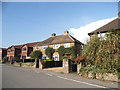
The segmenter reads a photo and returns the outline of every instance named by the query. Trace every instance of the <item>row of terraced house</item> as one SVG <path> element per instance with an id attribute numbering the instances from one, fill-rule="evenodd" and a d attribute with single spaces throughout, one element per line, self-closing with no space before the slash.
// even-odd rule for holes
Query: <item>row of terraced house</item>
<path id="1" fill-rule="evenodd" d="M 3 50 L 7 51 L 6 52 L 5 54 L 4 52 L 4 56 L 6 54 L 6 55 L 8 58 L 8 60 L 11 60 L 15 58 L 16 59 L 29 59 L 30 57 L 30 53 L 36 50 L 40 50 L 42 53 L 42 59 L 49 59 L 47 55 L 45 54 L 45 50 L 49 47 L 55 49 L 56 52 L 53 53 L 53 57 L 54 61 L 59 61 L 59 54 L 56 50 L 61 46 L 65 46 L 63 47 L 68 48 L 74 46 L 75 46 L 77 54 L 76 52 L 76 56 L 80 56 L 83 44 L 72 36 L 70 35 L 68 31 L 65 31 L 63 35 L 57 35 L 54 33 L 50 36 L 52 37 L 47 38 L 46 40 L 37 42 L 29 43 L 21 45 L 13 45 L 7 48 L 6 50 L 4 49 L 0 49 Z"/>
<path id="2" fill-rule="evenodd" d="M 53 54 L 53 58 L 55 61 L 59 61 L 59 52 L 58 54 L 57 50 L 60 46 L 64 46 L 66 48 L 70 47 L 75 46 L 76 50 L 76 57 L 81 55 L 82 47 L 83 47 L 83 43 L 82 43 L 78 40 L 74 38 L 74 37 L 70 35 L 68 31 L 65 31 L 63 35 L 56 35 L 54 32 L 50 37 L 43 41 L 39 42 L 27 43 L 28 44 L 18 45 L 13 45 L 7 48 L 8 49 L 2 48 L 0 50 L 0 60 L 4 59 L 2 58 L 6 56 L 8 57 L 8 60 L 10 60 L 14 58 L 23 59 L 28 59 L 30 58 L 30 54 L 31 52 L 36 50 L 40 50 L 42 53 L 43 54 L 42 59 L 49 59 L 45 53 L 46 48 L 50 47 L 56 50 L 55 51 Z M 112 29 L 117 30 L 119 30 L 120 28 L 120 14 L 119 12 L 119 17 L 118 17 L 112 21 L 103 26 L 92 32 L 88 33 L 88 34 L 91 38 L 95 38 L 96 37 L 94 33 L 97 33 L 97 37 L 105 35 L 108 31 Z"/>

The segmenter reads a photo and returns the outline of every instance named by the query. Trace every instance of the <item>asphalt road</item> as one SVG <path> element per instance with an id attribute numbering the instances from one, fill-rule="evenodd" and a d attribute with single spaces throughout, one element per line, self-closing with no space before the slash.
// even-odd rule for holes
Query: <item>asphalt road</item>
<path id="1" fill-rule="evenodd" d="M 116 88 L 117 88 L 117 83 L 109 82 L 98 81 L 94 80 L 81 78 L 75 75 L 55 73 L 56 72 L 42 70 L 36 69 L 25 68 L 12 66 L 7 65 L 3 65 L 2 68 L 2 88 L 103 88 L 101 89 L 105 88 L 105 89 L 111 86 L 111 87 Z"/>

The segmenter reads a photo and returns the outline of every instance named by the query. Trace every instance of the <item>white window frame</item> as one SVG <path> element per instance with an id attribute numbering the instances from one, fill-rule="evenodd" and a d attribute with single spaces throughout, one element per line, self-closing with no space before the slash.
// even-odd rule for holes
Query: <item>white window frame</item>
<path id="1" fill-rule="evenodd" d="M 54 61 L 59 61 L 59 55 L 53 55 Z"/>
<path id="2" fill-rule="evenodd" d="M 60 46 L 60 44 L 55 44 L 53 45 L 54 49 L 58 49 Z"/>
<path id="3" fill-rule="evenodd" d="M 39 50 L 41 48 L 38 46 L 36 46 L 36 50 Z"/>
<path id="4" fill-rule="evenodd" d="M 69 48 L 70 47 L 70 43 L 65 43 L 64 46 L 65 48 Z"/>
<path id="5" fill-rule="evenodd" d="M 47 46 L 42 46 L 42 49 L 47 49 L 49 47 Z"/>

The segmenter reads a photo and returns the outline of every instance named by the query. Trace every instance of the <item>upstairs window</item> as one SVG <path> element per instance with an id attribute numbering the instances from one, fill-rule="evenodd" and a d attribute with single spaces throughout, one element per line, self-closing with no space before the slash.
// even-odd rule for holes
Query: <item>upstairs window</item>
<path id="1" fill-rule="evenodd" d="M 56 49 L 60 47 L 60 44 L 55 44 L 53 45 L 54 49 Z"/>
<path id="2" fill-rule="evenodd" d="M 38 47 L 37 45 L 36 50 L 39 50 L 39 46 Z"/>
<path id="3" fill-rule="evenodd" d="M 14 50 L 11 50 L 11 52 L 14 52 Z"/>
<path id="4" fill-rule="evenodd" d="M 49 47 L 47 46 L 42 46 L 42 49 L 47 49 Z"/>
<path id="5" fill-rule="evenodd" d="M 64 46 L 66 48 L 70 47 L 70 43 L 65 43 Z"/>
<path id="6" fill-rule="evenodd" d="M 10 51 L 6 51 L 9 53 L 10 53 Z"/>
<path id="7" fill-rule="evenodd" d="M 23 48 L 22 51 L 26 51 L 26 48 Z"/>

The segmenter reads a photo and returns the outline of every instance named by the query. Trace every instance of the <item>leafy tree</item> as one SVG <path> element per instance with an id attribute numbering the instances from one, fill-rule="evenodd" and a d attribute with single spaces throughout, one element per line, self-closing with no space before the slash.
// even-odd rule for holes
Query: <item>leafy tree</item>
<path id="1" fill-rule="evenodd" d="M 30 57 L 33 59 L 41 59 L 42 57 L 42 52 L 38 50 L 31 52 Z"/>
<path id="2" fill-rule="evenodd" d="M 45 54 L 50 58 L 48 59 L 52 59 L 53 53 L 56 51 L 52 48 L 48 47 L 45 51 Z"/>
<path id="3" fill-rule="evenodd" d="M 117 72 L 118 70 L 120 73 L 120 63 L 119 65 L 120 59 L 119 60 L 120 56 L 120 44 L 119 46 L 120 42 L 120 30 L 111 30 L 106 36 L 101 39 L 102 38 L 96 38 L 92 39 L 88 42 L 87 43 L 84 47 L 82 52 L 82 56 L 88 56 L 90 59 L 91 62 L 92 60 L 91 65 L 93 65 L 97 68 L 101 69 L 102 70 L 106 70 L 104 71 L 108 70 L 113 72 Z"/>

